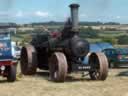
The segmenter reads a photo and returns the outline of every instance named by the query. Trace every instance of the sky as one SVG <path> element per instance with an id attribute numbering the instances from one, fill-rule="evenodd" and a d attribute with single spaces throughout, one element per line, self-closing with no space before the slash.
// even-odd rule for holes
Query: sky
<path id="1" fill-rule="evenodd" d="M 128 7 L 128 0 L 0 0 L 0 22 L 13 22 L 21 24 L 26 23 L 37 22 L 56 21 L 66 21 L 66 20 L 70 15 L 70 10 L 68 6 L 72 3 L 77 3 L 80 5 L 79 12 L 79 20 L 82 21 L 87 21 L 91 22 L 95 21 L 106 22 L 117 22 L 121 23 L 128 24 L 128 11 L 127 13 Z"/>

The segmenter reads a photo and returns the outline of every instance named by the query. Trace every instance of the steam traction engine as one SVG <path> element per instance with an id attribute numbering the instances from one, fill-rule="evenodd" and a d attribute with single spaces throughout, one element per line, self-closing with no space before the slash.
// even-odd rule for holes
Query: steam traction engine
<path id="1" fill-rule="evenodd" d="M 106 57 L 103 53 L 90 53 L 89 58 L 89 62 L 87 65 L 82 63 L 83 58 L 89 53 L 89 43 L 85 40 L 79 37 L 78 26 L 78 11 L 79 5 L 77 4 L 72 4 L 70 5 L 71 11 L 71 18 L 69 18 L 65 25 L 63 30 L 60 32 L 56 34 L 46 33 L 41 34 L 43 33 L 38 34 L 34 37 L 33 38 L 30 44 L 23 47 L 21 51 L 21 72 L 25 75 L 32 75 L 36 73 L 36 68 L 48 70 L 50 71 L 50 78 L 52 81 L 63 82 L 64 82 L 65 79 L 68 73 L 80 71 L 88 71 L 91 78 L 91 79 L 96 80 L 105 80 L 107 76 L 108 72 L 108 63 Z"/>

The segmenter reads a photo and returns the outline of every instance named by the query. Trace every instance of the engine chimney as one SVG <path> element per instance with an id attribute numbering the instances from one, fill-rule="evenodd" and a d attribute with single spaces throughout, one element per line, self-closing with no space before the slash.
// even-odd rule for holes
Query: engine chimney
<path id="1" fill-rule="evenodd" d="M 69 6 L 71 9 L 71 16 L 72 26 L 72 30 L 76 32 L 77 30 L 78 32 L 78 12 L 79 4 L 72 4 Z"/>

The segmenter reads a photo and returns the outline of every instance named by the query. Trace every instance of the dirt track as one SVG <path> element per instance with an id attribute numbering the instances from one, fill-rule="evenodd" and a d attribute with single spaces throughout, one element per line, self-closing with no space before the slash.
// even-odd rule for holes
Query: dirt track
<path id="1" fill-rule="evenodd" d="M 76 77 L 75 74 L 72 74 L 72 76 L 68 76 L 68 77 L 65 83 L 56 83 L 48 81 L 48 73 L 46 72 L 38 72 L 35 76 L 31 77 L 27 76 L 23 76 L 20 80 L 13 83 L 7 83 L 5 80 L 1 79 L 0 80 L 0 96 L 128 96 L 128 68 L 126 69 L 114 69 L 110 70 L 109 75 L 109 76 L 106 81 L 93 81 L 89 80 L 89 77 L 83 78 L 82 78 L 78 73 Z"/>

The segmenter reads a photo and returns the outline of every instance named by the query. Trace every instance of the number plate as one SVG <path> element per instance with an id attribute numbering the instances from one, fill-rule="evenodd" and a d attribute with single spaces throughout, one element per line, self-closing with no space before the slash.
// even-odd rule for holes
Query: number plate
<path id="1" fill-rule="evenodd" d="M 91 69 L 91 66 L 90 65 L 78 64 L 73 64 L 72 66 L 72 70 L 75 71 L 87 71 Z"/>

